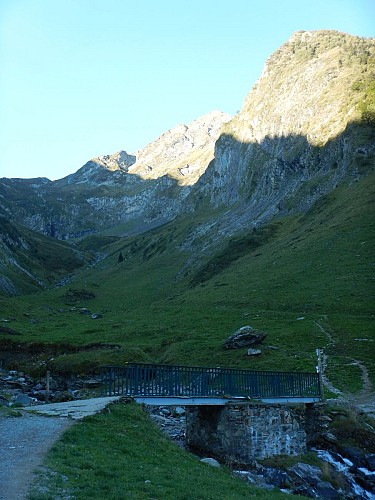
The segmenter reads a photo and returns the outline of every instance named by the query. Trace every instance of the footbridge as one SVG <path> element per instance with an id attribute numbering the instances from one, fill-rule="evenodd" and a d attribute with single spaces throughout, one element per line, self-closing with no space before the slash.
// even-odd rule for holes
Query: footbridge
<path id="1" fill-rule="evenodd" d="M 189 406 L 212 405 L 225 405 L 229 403 L 238 403 L 242 401 L 251 401 L 263 403 L 314 403 L 322 400 L 322 394 L 319 373 L 257 371 L 234 369 L 128 363 L 123 366 L 105 366 L 101 368 L 101 396 L 126 396 L 133 397 L 137 402 L 156 405 Z"/>

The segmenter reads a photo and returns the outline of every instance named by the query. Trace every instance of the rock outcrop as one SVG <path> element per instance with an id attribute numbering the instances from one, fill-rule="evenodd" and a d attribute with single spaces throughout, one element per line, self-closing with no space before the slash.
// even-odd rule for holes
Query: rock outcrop
<path id="1" fill-rule="evenodd" d="M 225 349 L 235 349 L 257 344 L 261 343 L 265 339 L 267 334 L 258 330 L 254 329 L 250 326 L 247 325 L 242 327 L 238 330 L 225 341 L 223 345 Z M 257 352 L 252 352 L 248 354 L 260 354 L 261 351 Z"/>

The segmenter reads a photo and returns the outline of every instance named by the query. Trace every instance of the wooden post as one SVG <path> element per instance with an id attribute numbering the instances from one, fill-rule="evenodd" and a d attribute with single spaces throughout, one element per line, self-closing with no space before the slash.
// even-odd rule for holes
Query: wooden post
<path id="1" fill-rule="evenodd" d="M 45 400 L 47 403 L 49 399 L 50 383 L 50 371 L 47 371 L 46 374 L 46 387 Z"/>
<path id="2" fill-rule="evenodd" d="M 319 384 L 321 397 L 324 402 L 324 394 L 323 377 L 323 373 L 322 354 L 322 349 L 316 349 L 317 359 L 318 357 L 318 362 L 317 369 L 319 377 Z"/>

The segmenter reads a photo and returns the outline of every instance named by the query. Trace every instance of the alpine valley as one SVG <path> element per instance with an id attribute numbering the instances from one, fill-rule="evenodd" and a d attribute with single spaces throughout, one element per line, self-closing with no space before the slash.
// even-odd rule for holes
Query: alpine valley
<path id="1" fill-rule="evenodd" d="M 47 368 L 54 373 L 96 374 L 99 365 L 131 361 L 276 370 L 315 371 L 317 348 L 323 349 L 324 378 L 328 397 L 348 398 L 363 404 L 374 397 L 375 371 L 374 304 L 374 271 L 375 41 L 333 31 L 297 32 L 266 61 L 261 77 L 244 100 L 242 109 L 233 117 L 216 110 L 186 125 L 179 125 L 132 155 L 124 151 L 90 160 L 75 173 L 59 180 L 0 178 L 0 349 L 7 364 L 39 373 Z M 232 333 L 247 324 L 268 334 L 257 356 L 249 356 L 246 349 L 224 349 L 223 343 Z"/>

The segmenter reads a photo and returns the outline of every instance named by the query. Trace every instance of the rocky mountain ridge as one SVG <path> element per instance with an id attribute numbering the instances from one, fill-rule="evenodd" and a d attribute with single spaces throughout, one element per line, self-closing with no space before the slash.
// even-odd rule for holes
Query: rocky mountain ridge
<path id="1" fill-rule="evenodd" d="M 124 224 L 121 234 L 138 233 L 169 221 L 182 212 L 193 209 L 192 204 L 186 204 L 186 197 L 195 181 L 202 173 L 213 158 L 214 146 L 223 124 L 231 117 L 227 114 L 219 112 L 211 112 L 187 125 L 180 125 L 168 131 L 149 145 L 132 155 L 122 151 L 90 160 L 74 174 L 53 182 L 46 179 L 0 179 L 0 212 L 34 230 L 50 236 L 65 239 L 80 237 L 117 224 Z"/>
<path id="2" fill-rule="evenodd" d="M 166 132 L 146 146 L 133 154 L 129 154 L 123 150 L 111 155 L 105 155 L 92 159 L 75 173 L 57 181 L 57 185 L 62 187 L 68 184 L 80 184 L 84 183 L 112 185 L 121 178 L 121 174 L 133 174 L 144 180 L 151 179 L 155 180 L 166 175 L 176 180 L 180 186 L 194 184 L 204 171 L 213 158 L 215 142 L 219 136 L 223 124 L 230 120 L 231 116 L 219 111 L 212 111 L 188 124 L 180 124 Z M 107 171 L 116 174 L 109 177 L 105 175 Z"/>
<path id="3" fill-rule="evenodd" d="M 0 185 L 0 209 L 2 213 L 35 230 L 60 239 L 79 237 L 113 227 L 116 235 L 136 234 L 163 224 L 182 214 L 192 213 L 205 207 L 224 210 L 224 214 L 209 221 L 197 230 L 193 229 L 187 240 L 186 248 L 192 249 L 204 234 L 206 246 L 222 237 L 262 224 L 277 216 L 306 210 L 321 197 L 345 180 L 353 181 L 370 170 L 375 162 L 374 108 L 375 41 L 332 31 L 296 33 L 268 59 L 259 80 L 245 99 L 242 109 L 234 118 L 219 112 L 213 112 L 187 125 L 179 125 L 133 155 L 123 151 L 91 160 L 74 174 L 53 182 L 43 179 L 32 180 L 2 179 Z"/>

